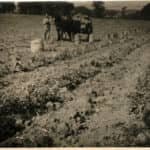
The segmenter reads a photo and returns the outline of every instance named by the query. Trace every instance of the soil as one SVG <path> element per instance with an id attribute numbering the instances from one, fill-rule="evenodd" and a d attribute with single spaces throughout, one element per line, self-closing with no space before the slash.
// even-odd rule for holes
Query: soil
<path id="1" fill-rule="evenodd" d="M 150 23 L 147 21 L 113 20 L 93 19 L 94 29 L 94 43 L 82 42 L 78 45 L 68 41 L 58 41 L 47 44 L 45 50 L 35 53 L 30 52 L 30 42 L 34 39 L 42 37 L 42 16 L 12 15 L 0 15 L 1 24 L 0 25 L 0 54 L 1 52 L 0 66 L 0 147 L 71 147 L 115 146 L 119 147 L 130 146 L 150 146 L 150 100 L 149 88 L 150 86 L 150 55 L 149 51 L 150 43 Z"/>

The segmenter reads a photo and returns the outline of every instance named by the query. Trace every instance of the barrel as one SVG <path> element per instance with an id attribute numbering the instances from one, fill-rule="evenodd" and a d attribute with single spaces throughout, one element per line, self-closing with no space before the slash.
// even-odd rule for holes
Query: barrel
<path id="1" fill-rule="evenodd" d="M 43 50 L 43 43 L 42 39 L 34 39 L 36 40 L 32 40 L 31 43 L 31 52 L 35 53 L 39 51 Z"/>

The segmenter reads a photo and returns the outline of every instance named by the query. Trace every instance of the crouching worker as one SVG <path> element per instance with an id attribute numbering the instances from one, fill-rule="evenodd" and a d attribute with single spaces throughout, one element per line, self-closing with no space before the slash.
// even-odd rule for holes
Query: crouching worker
<path id="1" fill-rule="evenodd" d="M 50 30 L 51 26 L 50 21 L 48 14 L 46 14 L 44 19 L 43 19 L 44 33 L 44 40 L 49 40 L 50 36 Z"/>

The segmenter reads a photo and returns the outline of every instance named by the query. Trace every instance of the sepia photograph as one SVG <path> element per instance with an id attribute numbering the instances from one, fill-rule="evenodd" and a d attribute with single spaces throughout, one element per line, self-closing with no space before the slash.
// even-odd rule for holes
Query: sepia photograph
<path id="1" fill-rule="evenodd" d="M 75 1 L 0 1 L 0 147 L 99 147 L 150 147 L 150 1 L 125 1 L 121 0 L 117 1 Z"/>

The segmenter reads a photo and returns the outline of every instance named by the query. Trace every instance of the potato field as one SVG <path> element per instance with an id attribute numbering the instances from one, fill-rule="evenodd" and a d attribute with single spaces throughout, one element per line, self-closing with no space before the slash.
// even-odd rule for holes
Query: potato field
<path id="1" fill-rule="evenodd" d="M 43 34 L 42 16 L 22 15 L 0 15 L 0 147 L 67 147 L 118 146 L 150 146 L 150 21 L 110 19 L 93 19 L 94 38 L 94 42 L 90 43 L 83 41 L 77 45 L 73 42 L 69 41 L 58 41 L 48 44 L 44 50 L 33 54 L 30 49 L 30 42 L 35 39 L 42 38 Z"/>

